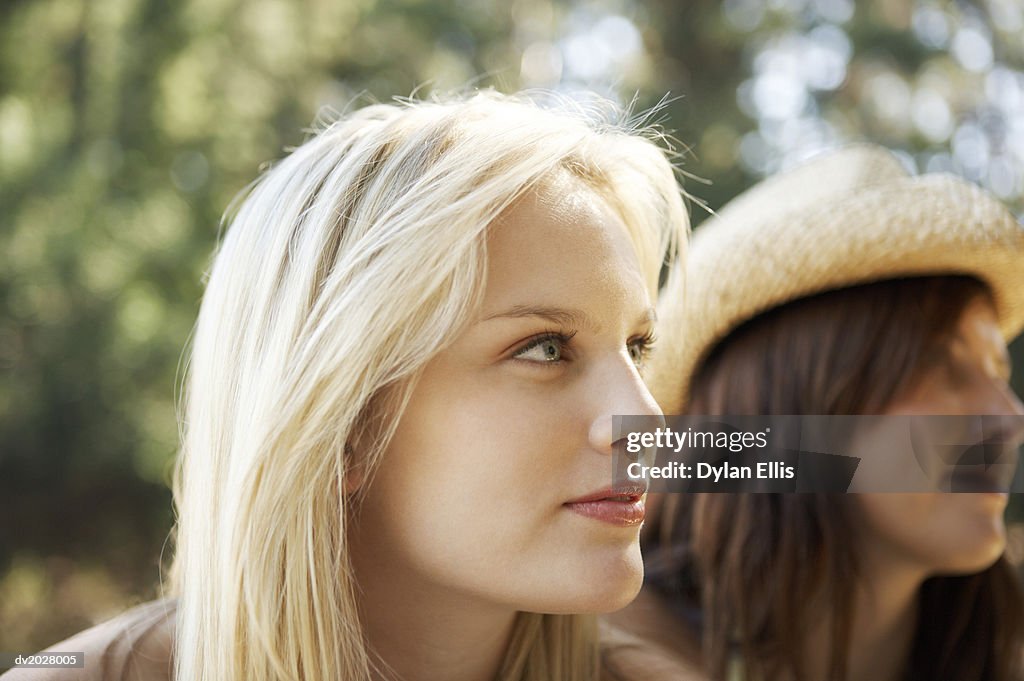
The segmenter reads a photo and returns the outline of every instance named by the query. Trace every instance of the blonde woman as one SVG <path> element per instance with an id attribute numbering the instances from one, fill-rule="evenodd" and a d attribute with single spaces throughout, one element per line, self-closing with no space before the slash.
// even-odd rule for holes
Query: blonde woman
<path id="1" fill-rule="evenodd" d="M 184 411 L 184 441 L 176 493 L 178 523 L 170 598 L 144 607 L 54 648 L 86 651 L 86 678 L 176 679 L 180 681 L 365 680 L 467 681 L 600 678 L 601 661 L 594 620 L 581 614 L 619 609 L 636 595 L 643 575 L 637 537 L 644 510 L 643 489 L 610 489 L 611 415 L 661 413 L 637 373 L 651 340 L 657 276 L 667 256 L 684 241 L 687 221 L 672 168 L 661 149 L 635 130 L 497 95 L 482 94 L 456 101 L 369 106 L 339 119 L 259 178 L 240 204 L 215 259 L 192 343 Z M 19 670 L 11 678 L 45 678 Z"/>

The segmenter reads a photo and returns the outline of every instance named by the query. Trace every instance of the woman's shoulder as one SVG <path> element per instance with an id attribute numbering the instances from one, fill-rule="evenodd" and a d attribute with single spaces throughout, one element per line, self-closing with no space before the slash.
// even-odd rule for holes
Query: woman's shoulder
<path id="1" fill-rule="evenodd" d="M 176 600 L 164 599 L 143 604 L 116 617 L 77 634 L 61 642 L 48 647 L 47 652 L 84 652 L 84 668 L 64 668 L 60 669 L 26 668 L 13 669 L 0 676 L 1 681 L 168 681 L 172 678 L 171 657 L 176 608 Z"/>

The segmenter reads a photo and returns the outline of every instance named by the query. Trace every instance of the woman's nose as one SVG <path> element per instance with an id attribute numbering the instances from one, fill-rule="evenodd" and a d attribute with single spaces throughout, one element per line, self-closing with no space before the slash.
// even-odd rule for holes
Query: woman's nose
<path id="1" fill-rule="evenodd" d="M 1024 404 L 1009 384 L 1005 380 L 999 379 L 993 387 L 990 402 L 992 411 L 990 413 L 994 415 L 1019 416 L 1024 417 Z"/>
<path id="2" fill-rule="evenodd" d="M 605 388 L 601 391 L 606 399 L 601 400 L 589 429 L 588 438 L 590 446 L 597 451 L 611 455 L 617 443 L 625 438 L 625 433 L 615 433 L 615 417 L 620 416 L 632 416 L 641 417 L 645 427 L 659 427 L 664 425 L 664 417 L 659 406 L 636 371 L 631 365 L 626 371 L 616 372 L 616 378 L 605 383 Z"/>

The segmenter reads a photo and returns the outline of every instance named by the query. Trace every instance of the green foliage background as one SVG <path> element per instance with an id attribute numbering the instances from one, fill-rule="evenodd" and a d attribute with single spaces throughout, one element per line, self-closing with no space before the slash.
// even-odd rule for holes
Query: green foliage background
<path id="1" fill-rule="evenodd" d="M 269 162 L 297 143 L 322 106 L 343 109 L 371 99 L 466 87 L 592 89 L 645 108 L 671 93 L 664 124 L 692 149 L 684 165 L 691 193 L 716 208 L 761 176 L 829 144 L 858 139 L 876 140 L 901 151 L 910 166 L 957 171 L 999 192 L 1019 215 L 1024 206 L 1024 35 L 1020 8 L 1011 0 L 971 3 L 827 0 L 629 1 L 513 0 L 9 0 L 0 6 L 0 650 L 35 650 L 156 593 L 161 556 L 172 520 L 167 481 L 178 438 L 174 405 L 180 360 L 202 294 L 202 279 L 225 206 Z"/>

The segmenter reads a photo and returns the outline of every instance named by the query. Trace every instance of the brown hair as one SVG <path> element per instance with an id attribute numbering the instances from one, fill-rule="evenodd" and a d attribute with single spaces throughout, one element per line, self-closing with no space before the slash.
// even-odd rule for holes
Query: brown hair
<path id="1" fill-rule="evenodd" d="M 845 679 L 858 559 L 851 538 L 855 529 L 847 497 L 822 494 L 718 494 L 669 495 L 661 513 L 647 530 L 648 581 L 689 621 L 700 640 L 704 667 L 714 679 L 725 679 L 730 661 L 739 655 L 748 681 L 782 678 L 808 680 L 800 658 L 807 632 L 818 623 L 800 593 L 820 593 L 831 606 L 829 679 Z M 689 412 L 697 414 L 878 414 L 932 362 L 938 361 L 966 303 L 989 291 L 970 277 L 945 276 L 888 280 L 814 295 L 765 312 L 734 330 L 705 357 L 692 381 Z M 1017 577 L 1004 556 L 978 575 L 929 578 L 921 588 L 919 622 L 913 645 L 908 679 L 1002 681 L 1017 678 L 1024 606 Z"/>

